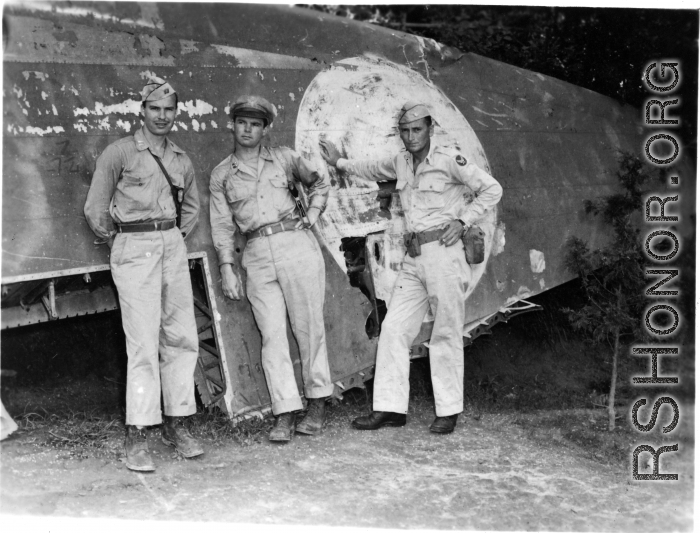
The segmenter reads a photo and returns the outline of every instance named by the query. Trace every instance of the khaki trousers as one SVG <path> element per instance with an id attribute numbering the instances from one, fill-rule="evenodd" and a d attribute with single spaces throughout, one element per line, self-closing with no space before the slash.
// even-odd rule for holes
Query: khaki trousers
<path id="1" fill-rule="evenodd" d="M 429 308 L 435 317 L 429 348 L 430 368 L 437 416 L 447 416 L 463 412 L 463 381 L 464 375 L 463 332 L 466 294 L 472 279 L 471 270 L 466 261 L 462 241 L 447 248 L 436 241 L 421 246 L 421 255 L 412 258 L 406 254 L 402 269 L 395 284 L 387 314 L 383 322 L 378 347 L 374 384 L 373 410 L 406 413 L 409 401 L 410 344 L 419 332 L 423 320 Z"/>
<path id="2" fill-rule="evenodd" d="M 328 397 L 333 391 L 327 353 L 323 312 L 325 293 L 325 267 L 320 248 L 311 230 L 283 231 L 270 236 L 256 238 L 247 243 L 243 256 L 242 264 L 247 272 L 246 291 L 258 326 L 262 336 L 262 363 L 275 415 L 302 409 L 287 337 L 287 312 L 299 347 L 305 396 L 310 399 Z"/>
<path id="3" fill-rule="evenodd" d="M 165 231 L 117 234 L 111 251 L 110 262 L 112 275 L 118 291 L 128 358 L 127 375 L 126 424 L 144 426 L 161 424 L 161 389 L 163 397 L 164 413 L 169 416 L 186 416 L 196 413 L 194 393 L 194 371 L 198 355 L 198 337 L 194 314 L 193 296 L 184 241 L 178 227 Z"/>

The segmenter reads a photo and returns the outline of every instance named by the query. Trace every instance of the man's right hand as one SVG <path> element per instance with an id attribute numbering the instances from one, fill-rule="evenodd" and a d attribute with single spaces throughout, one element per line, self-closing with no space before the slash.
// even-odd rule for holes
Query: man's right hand
<path id="1" fill-rule="evenodd" d="M 237 276 L 234 272 L 231 264 L 224 264 L 220 266 L 220 270 L 222 282 L 222 289 L 225 296 L 234 300 L 240 300 L 241 296 L 241 284 Z"/>
<path id="2" fill-rule="evenodd" d="M 337 148 L 333 142 L 323 139 L 318 142 L 321 148 L 321 154 L 324 160 L 331 166 L 336 167 L 338 160 L 344 156 L 341 153 Z"/>

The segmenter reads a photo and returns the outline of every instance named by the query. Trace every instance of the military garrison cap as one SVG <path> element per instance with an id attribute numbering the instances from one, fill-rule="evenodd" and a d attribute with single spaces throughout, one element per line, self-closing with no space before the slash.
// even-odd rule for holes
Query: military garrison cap
<path id="1" fill-rule="evenodd" d="M 260 96 L 250 95 L 242 95 L 234 103 L 229 114 L 233 120 L 236 116 L 265 119 L 268 125 L 272 123 L 277 113 L 275 107 L 268 101 Z"/>
<path id="2" fill-rule="evenodd" d="M 399 113 L 399 124 L 409 123 L 422 118 L 432 116 L 427 106 L 421 103 L 413 101 L 409 101 L 404 104 Z"/>
<path id="3" fill-rule="evenodd" d="M 176 92 L 173 87 L 167 82 L 159 77 L 154 76 L 149 78 L 147 83 L 140 92 L 142 102 L 151 101 L 156 101 L 177 93 Z"/>

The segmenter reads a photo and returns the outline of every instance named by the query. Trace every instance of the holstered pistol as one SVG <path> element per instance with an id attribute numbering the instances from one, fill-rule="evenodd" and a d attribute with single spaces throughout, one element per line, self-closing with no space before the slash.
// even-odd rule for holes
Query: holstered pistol
<path id="1" fill-rule="evenodd" d="M 483 263 L 485 254 L 484 232 L 477 226 L 471 226 L 468 230 L 464 232 L 461 238 L 464 244 L 466 261 L 470 265 Z"/>
<path id="2" fill-rule="evenodd" d="M 408 255 L 413 258 L 421 255 L 420 245 L 416 233 L 405 233 L 404 236 L 404 244 L 406 248 Z"/>

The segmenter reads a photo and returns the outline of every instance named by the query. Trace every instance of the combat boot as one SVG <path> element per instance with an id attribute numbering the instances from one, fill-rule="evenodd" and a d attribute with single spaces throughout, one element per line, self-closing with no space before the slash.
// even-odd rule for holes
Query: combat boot
<path id="1" fill-rule="evenodd" d="M 192 458 L 203 454 L 204 450 L 197 440 L 192 436 L 184 425 L 184 417 L 178 417 L 164 416 L 164 422 L 162 425 L 162 442 L 169 446 L 173 446 L 179 454 L 186 458 Z"/>
<path id="2" fill-rule="evenodd" d="M 294 432 L 296 414 L 293 412 L 281 413 L 277 418 L 274 426 L 269 435 L 269 440 L 275 442 L 286 442 L 290 441 Z"/>
<path id="3" fill-rule="evenodd" d="M 309 399 L 309 408 L 301 423 L 296 428 L 296 432 L 309 435 L 314 435 L 319 433 L 323 426 L 325 418 L 325 398 L 317 398 L 313 399 Z"/>
<path id="4" fill-rule="evenodd" d="M 128 469 L 136 471 L 155 471 L 155 466 L 149 453 L 147 439 L 146 428 L 133 425 L 126 425 L 127 431 L 124 445 L 126 458 L 126 465 Z"/>

